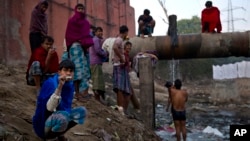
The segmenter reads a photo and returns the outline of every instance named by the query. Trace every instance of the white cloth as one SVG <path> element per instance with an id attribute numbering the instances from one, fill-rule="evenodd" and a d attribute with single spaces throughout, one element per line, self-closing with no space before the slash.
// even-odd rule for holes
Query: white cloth
<path id="1" fill-rule="evenodd" d="M 50 112 L 56 111 L 56 107 L 59 105 L 61 97 L 57 95 L 54 93 L 53 93 L 48 101 L 46 105 L 48 111 L 52 111 Z"/>
<path id="2" fill-rule="evenodd" d="M 237 71 L 238 77 L 241 78 L 246 77 L 246 66 L 247 62 L 245 61 L 240 62 L 236 63 L 237 65 L 238 70 Z"/>
<path id="3" fill-rule="evenodd" d="M 141 53 L 142 54 L 138 53 L 133 59 L 133 64 L 134 62 L 133 67 L 136 73 L 140 72 L 139 71 L 139 58 L 143 58 L 148 56 L 145 56 L 145 55 Z"/>
<path id="4" fill-rule="evenodd" d="M 218 80 L 228 79 L 243 78 L 250 78 L 250 71 L 247 70 L 250 70 L 250 62 L 244 61 L 240 62 L 238 62 L 238 63 L 222 65 L 223 66 L 217 66 L 213 65 L 213 79 Z"/>
<path id="5" fill-rule="evenodd" d="M 116 38 L 114 37 L 110 37 L 112 38 L 108 38 L 103 42 L 102 46 L 102 50 L 103 49 L 108 52 L 109 52 L 109 63 L 112 64 L 112 59 L 114 56 L 113 46 Z"/>
<path id="6" fill-rule="evenodd" d="M 204 133 L 208 133 L 211 134 L 211 133 L 221 137 L 225 137 L 223 135 L 218 129 L 210 127 L 211 126 L 207 126 L 202 132 Z"/>
<path id="7" fill-rule="evenodd" d="M 218 72 L 217 74 L 218 70 L 218 66 L 214 65 L 212 66 L 213 74 L 213 78 L 215 81 L 218 77 Z"/>
<path id="8" fill-rule="evenodd" d="M 213 79 L 218 80 L 222 80 L 223 78 L 222 67 L 217 65 L 213 65 Z"/>
<path id="9" fill-rule="evenodd" d="M 245 75 L 245 77 L 250 78 L 250 70 L 249 72 L 250 68 L 250 62 L 246 62 Z"/>
<path id="10" fill-rule="evenodd" d="M 237 65 L 235 64 L 226 64 L 228 65 L 223 65 L 223 69 L 222 67 L 223 71 L 223 75 L 224 79 L 232 79 L 237 78 Z"/>

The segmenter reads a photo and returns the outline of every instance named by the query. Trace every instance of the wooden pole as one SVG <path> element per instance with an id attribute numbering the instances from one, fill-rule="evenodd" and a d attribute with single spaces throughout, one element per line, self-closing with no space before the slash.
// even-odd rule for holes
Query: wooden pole
<path id="1" fill-rule="evenodd" d="M 171 47 L 174 48 L 172 47 L 176 47 L 178 46 L 178 42 L 177 29 L 177 16 L 175 15 L 170 15 L 169 17 L 169 21 L 168 36 L 172 37 L 171 38 Z"/>
<path id="2" fill-rule="evenodd" d="M 140 92 L 141 114 L 141 118 L 144 124 L 149 128 L 154 129 L 155 127 L 155 109 L 154 104 L 155 106 L 154 89 L 154 78 L 152 65 L 151 60 L 149 57 L 144 57 L 146 58 L 139 58 L 139 72 L 140 88 Z"/>

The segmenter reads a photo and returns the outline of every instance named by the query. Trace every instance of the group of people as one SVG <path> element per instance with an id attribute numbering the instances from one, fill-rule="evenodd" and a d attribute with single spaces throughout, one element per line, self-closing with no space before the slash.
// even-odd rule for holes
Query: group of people
<path id="1" fill-rule="evenodd" d="M 80 101 L 84 101 L 92 96 L 88 93 L 89 87 L 89 80 L 93 80 L 93 86 L 94 98 L 101 102 L 101 98 L 105 100 L 105 86 L 104 75 L 102 69 L 103 61 L 112 60 L 113 66 L 113 90 L 116 94 L 117 98 L 117 104 L 125 114 L 133 93 L 133 89 L 131 85 L 129 75 L 131 64 L 129 54 L 133 44 L 127 40 L 129 28 L 125 25 L 120 26 L 119 31 L 119 35 L 113 39 L 111 50 L 106 50 L 102 48 L 104 42 L 103 35 L 103 31 L 102 27 L 92 27 L 86 17 L 85 6 L 82 4 L 77 4 L 74 10 L 74 14 L 68 21 L 65 36 L 65 44 L 66 48 L 64 53 L 62 59 L 59 59 L 56 50 L 53 46 L 54 40 L 48 33 L 47 17 L 46 10 L 48 9 L 49 3 L 45 0 L 41 0 L 33 10 L 31 16 L 29 40 L 30 38 L 31 56 L 28 65 L 26 75 L 27 85 L 36 86 L 37 102 L 36 110 L 33 119 L 33 125 L 35 133 L 44 140 L 54 138 L 60 141 L 66 140 L 63 134 L 72 127 L 78 124 L 83 124 L 87 115 L 87 109 L 82 106 L 71 109 L 73 97 Z M 176 130 L 177 140 L 180 140 L 181 131 L 185 141 L 186 133 L 185 122 L 186 118 L 185 109 L 185 103 L 187 100 L 187 92 L 181 89 L 182 83 L 178 78 L 173 84 L 167 81 L 166 86 L 169 93 L 168 108 L 171 103 L 171 110 Z M 202 32 L 221 32 L 221 27 L 219 15 L 219 10 L 212 6 L 212 1 L 206 1 L 206 8 L 202 12 Z M 137 36 L 144 37 L 144 35 L 152 36 L 155 25 L 155 21 L 150 14 L 149 10 L 145 9 L 143 14 L 138 19 L 139 28 Z M 142 52 L 137 54 L 137 58 L 145 56 L 151 57 L 153 66 L 158 59 L 156 52 Z M 137 65 L 137 75 L 139 76 Z M 134 60 L 135 64 L 139 62 Z"/>
<path id="2" fill-rule="evenodd" d="M 26 73 L 26 78 L 27 84 L 36 87 L 36 91 L 37 101 L 35 113 L 32 119 L 33 127 L 36 134 L 41 138 L 45 140 L 55 138 L 60 141 L 66 140 L 64 133 L 77 124 L 83 124 L 87 115 L 87 111 L 85 107 L 81 106 L 72 109 L 72 103 L 74 98 L 80 101 L 87 101 L 92 95 L 88 93 L 89 85 L 89 80 L 91 79 L 93 83 L 94 98 L 101 102 L 100 98 L 105 99 L 105 85 L 102 67 L 103 62 L 107 61 L 109 57 L 109 52 L 101 48 L 104 41 L 103 37 L 103 31 L 102 27 L 92 27 L 86 17 L 85 6 L 82 4 L 77 4 L 74 10 L 74 14 L 68 21 L 65 36 L 65 52 L 60 60 L 53 44 L 55 39 L 48 35 L 47 14 L 46 14 L 49 4 L 46 0 L 41 0 L 32 11 L 30 26 L 30 40 L 31 54 Z M 129 53 L 133 44 L 127 40 L 129 28 L 125 25 L 119 27 L 119 34 L 115 39 L 112 48 L 113 57 L 111 58 L 114 66 L 113 73 L 113 89 L 117 94 L 117 105 L 125 112 L 128 106 L 129 100 L 132 93 L 129 75 L 130 68 Z"/>
<path id="3" fill-rule="evenodd" d="M 168 81 L 166 82 L 165 86 L 168 90 L 169 95 L 168 96 L 168 100 L 167 104 L 166 111 L 169 111 L 169 107 L 171 107 L 171 112 L 173 119 L 176 132 L 176 137 L 177 141 L 181 141 L 181 137 L 184 141 L 186 141 L 187 134 L 186 127 L 186 106 L 185 106 L 188 99 L 188 94 L 186 90 L 185 89 L 181 89 L 182 85 L 182 81 L 180 79 L 176 79 L 173 84 L 172 82 Z M 220 12 L 218 8 L 213 6 L 212 1 L 208 1 L 204 4 L 206 8 L 202 10 L 201 15 L 202 34 L 203 33 L 221 33 L 222 27 L 220 19 Z"/>
<path id="4" fill-rule="evenodd" d="M 77 43 L 81 43 L 80 39 L 86 39 L 85 36 L 89 35 L 89 28 L 86 24 L 86 29 L 79 28 L 73 29 L 71 27 L 70 36 L 66 32 L 66 39 L 69 51 L 72 47 L 73 53 L 69 54 L 69 58 L 60 60 L 56 51 L 56 48 L 53 46 L 54 40 L 48 33 L 47 16 L 46 11 L 49 5 L 48 1 L 42 0 L 35 6 L 31 14 L 30 31 L 29 37 L 31 50 L 31 54 L 26 73 L 26 78 L 27 84 L 36 87 L 36 91 L 37 101 L 35 113 L 32 119 L 32 122 L 35 133 L 44 140 L 56 138 L 59 141 L 67 141 L 63 134 L 71 128 L 78 124 L 83 124 L 87 115 L 87 111 L 85 107 L 81 106 L 73 108 L 72 107 L 73 98 L 77 92 L 75 81 L 80 82 L 84 77 L 75 77 L 84 74 L 79 74 L 79 64 L 82 64 L 83 62 L 76 63 L 77 53 L 83 53 L 81 45 L 79 47 Z M 84 17 L 84 12 L 79 12 L 85 8 L 82 4 L 76 6 L 75 14 L 69 21 L 68 25 L 72 25 L 72 20 L 73 24 L 77 24 L 79 18 L 87 24 L 89 22 Z M 90 47 L 94 44 L 91 36 L 90 43 Z M 82 34 L 77 34 L 77 30 L 81 30 Z M 79 48 L 81 51 L 77 52 Z"/>
<path id="5" fill-rule="evenodd" d="M 222 27 L 220 17 L 220 11 L 217 7 L 213 6 L 213 5 L 212 1 L 206 1 L 205 6 L 201 13 L 201 19 L 202 33 L 221 33 Z M 138 35 L 139 37 L 143 37 L 147 34 L 150 38 L 151 37 L 154 31 L 154 28 L 156 23 L 152 16 L 150 14 L 150 10 L 146 9 L 145 9 L 142 15 L 139 16 L 138 21 L 137 21 L 139 26 L 138 31 Z"/>

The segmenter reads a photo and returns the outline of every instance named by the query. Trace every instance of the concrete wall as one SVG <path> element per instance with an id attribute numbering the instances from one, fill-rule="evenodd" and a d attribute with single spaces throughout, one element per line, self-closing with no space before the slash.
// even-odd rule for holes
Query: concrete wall
<path id="1" fill-rule="evenodd" d="M 129 28 L 129 36 L 131 37 L 135 36 L 135 26 L 134 9 L 130 5 L 129 0 L 48 0 L 50 3 L 49 7 L 47 11 L 48 15 L 49 31 L 49 35 L 53 36 L 55 40 L 55 45 L 60 56 L 62 55 L 63 49 L 62 47 L 67 23 L 69 17 L 73 16 L 73 10 L 74 6 L 78 3 L 83 3 L 86 7 L 88 19 L 92 25 L 99 26 L 103 27 L 104 31 L 104 38 L 112 37 L 116 36 L 119 32 L 119 25 L 127 25 Z M 30 17 L 32 9 L 36 5 L 39 0 L 0 0 L 0 56 L 0 63 L 11 65 L 26 65 L 30 56 L 29 35 L 29 29 Z"/>
<path id="2" fill-rule="evenodd" d="M 211 93 L 211 102 L 220 103 L 231 103 L 246 104 L 250 104 L 250 89 L 249 78 L 241 78 L 237 79 L 225 80 L 220 80 L 214 81 L 214 82 L 209 93 Z"/>

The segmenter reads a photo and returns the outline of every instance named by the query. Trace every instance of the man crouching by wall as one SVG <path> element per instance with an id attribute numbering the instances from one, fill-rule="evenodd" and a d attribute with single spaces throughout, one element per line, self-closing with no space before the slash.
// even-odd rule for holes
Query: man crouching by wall
<path id="1" fill-rule="evenodd" d="M 83 124 L 85 120 L 87 114 L 87 110 L 83 107 L 78 107 L 71 109 L 74 93 L 74 85 L 72 79 L 75 66 L 73 62 L 69 60 L 63 60 L 59 65 L 59 71 L 55 76 L 51 77 L 44 82 L 40 91 L 37 101 L 36 109 L 35 114 L 33 117 L 33 127 L 36 134 L 41 138 L 45 140 L 48 139 L 55 139 L 55 138 L 59 141 L 63 141 L 67 139 L 63 135 L 71 128 L 78 124 Z"/>

